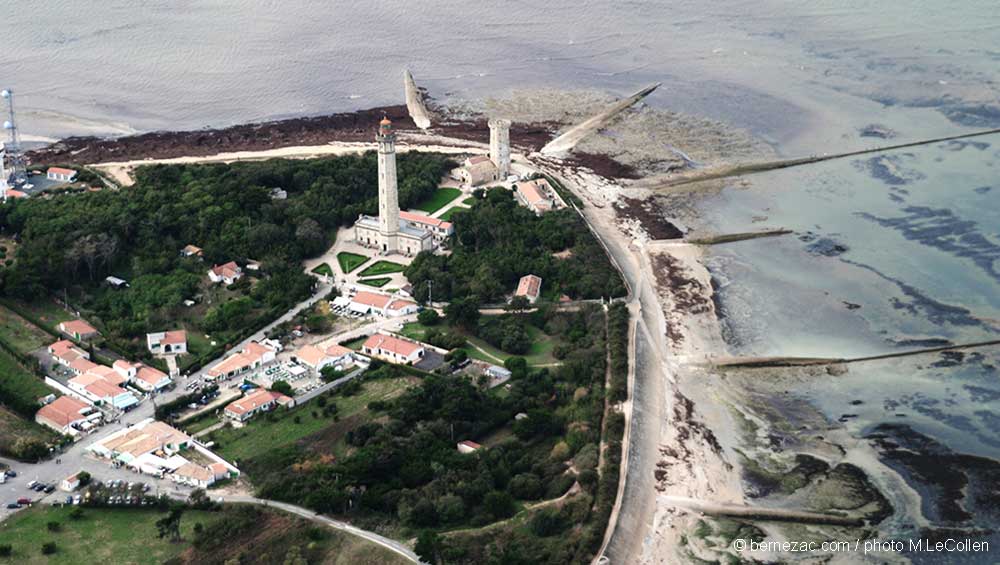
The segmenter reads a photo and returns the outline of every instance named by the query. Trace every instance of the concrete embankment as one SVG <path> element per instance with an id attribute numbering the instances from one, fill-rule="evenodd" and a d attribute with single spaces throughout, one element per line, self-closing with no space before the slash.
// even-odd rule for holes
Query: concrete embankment
<path id="1" fill-rule="evenodd" d="M 782 160 L 728 165 L 671 176 L 671 178 L 651 178 L 635 183 L 635 187 L 648 188 L 653 190 L 670 188 L 698 182 L 751 174 L 850 157 L 895 150 L 1000 133 L 1000 128 L 982 131 L 935 138 L 899 144 L 846 152 Z"/>
<path id="2" fill-rule="evenodd" d="M 861 518 L 844 515 L 776 508 L 756 507 L 743 505 L 715 503 L 675 496 L 661 496 L 660 500 L 672 505 L 707 515 L 718 516 L 736 517 L 761 521 L 782 521 L 806 524 L 831 525 L 859 527 L 864 525 L 865 521 Z"/>
<path id="3" fill-rule="evenodd" d="M 699 245 L 713 245 L 729 243 L 759 238 L 779 236 L 793 233 L 792 230 L 781 228 L 751 232 L 747 232 L 728 234 L 711 235 L 693 238 L 687 240 L 688 243 Z"/>
<path id="4" fill-rule="evenodd" d="M 408 111 L 414 123 L 418 128 L 426 130 L 431 126 L 430 115 L 424 102 L 422 94 L 416 85 L 412 75 L 408 70 L 404 70 L 404 85 L 406 105 Z"/>
<path id="5" fill-rule="evenodd" d="M 661 83 L 657 83 L 646 87 L 632 95 L 609 106 L 598 114 L 573 127 L 544 146 L 541 150 L 541 154 L 559 154 L 569 151 L 584 138 L 600 129 L 609 123 L 620 113 L 645 97 L 659 87 Z"/>

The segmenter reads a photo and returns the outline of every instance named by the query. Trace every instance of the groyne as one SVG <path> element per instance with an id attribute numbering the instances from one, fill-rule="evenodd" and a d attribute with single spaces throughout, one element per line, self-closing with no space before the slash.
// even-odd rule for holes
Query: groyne
<path id="1" fill-rule="evenodd" d="M 564 153 L 572 149 L 584 138 L 597 131 L 612 121 L 620 113 L 648 95 L 659 87 L 661 82 L 648 86 L 628 97 L 612 104 L 596 115 L 571 128 L 548 143 L 541 149 L 541 153 L 548 155 Z"/>
<path id="2" fill-rule="evenodd" d="M 953 345 L 932 347 L 860 357 L 848 358 L 802 357 L 784 357 L 780 356 L 762 357 L 733 357 L 717 358 L 711 361 L 711 365 L 718 367 L 738 368 L 785 367 L 829 365 L 855 363 L 913 356 L 948 351 L 955 351 L 1000 345 L 1000 339 Z"/>

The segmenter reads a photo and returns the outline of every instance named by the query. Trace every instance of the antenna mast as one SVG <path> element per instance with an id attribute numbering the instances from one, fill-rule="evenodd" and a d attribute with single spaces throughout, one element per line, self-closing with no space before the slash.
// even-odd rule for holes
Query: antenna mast
<path id="1" fill-rule="evenodd" d="M 8 133 L 8 142 L 6 145 L 6 151 L 9 155 L 10 169 L 10 183 L 14 186 L 18 186 L 27 182 L 27 174 L 25 162 L 21 148 L 20 142 L 20 138 L 16 124 L 15 116 L 13 92 L 9 89 L 5 89 L 0 94 L 6 101 L 8 109 L 8 119 L 3 123 L 4 128 Z"/>

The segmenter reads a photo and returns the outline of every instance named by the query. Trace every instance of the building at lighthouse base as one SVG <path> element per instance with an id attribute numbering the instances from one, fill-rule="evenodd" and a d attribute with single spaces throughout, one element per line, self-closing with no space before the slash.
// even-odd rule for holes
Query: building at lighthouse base
<path id="1" fill-rule="evenodd" d="M 427 230 L 416 227 L 406 220 L 400 218 L 398 231 L 394 235 L 396 242 L 396 252 L 408 256 L 413 256 L 423 251 L 433 250 L 436 244 L 433 233 Z M 363 246 L 381 251 L 385 249 L 385 238 L 379 228 L 379 218 L 375 216 L 361 215 L 354 225 L 354 234 L 355 242 Z"/>

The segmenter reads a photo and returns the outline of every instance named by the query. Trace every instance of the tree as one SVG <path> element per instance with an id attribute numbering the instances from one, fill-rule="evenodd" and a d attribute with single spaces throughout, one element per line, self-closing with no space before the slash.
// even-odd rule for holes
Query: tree
<path id="1" fill-rule="evenodd" d="M 440 540 L 438 534 L 430 530 L 422 530 L 418 536 L 414 551 L 418 556 L 422 562 L 434 565 L 438 564 L 438 555 L 440 547 Z"/>
<path id="2" fill-rule="evenodd" d="M 91 482 L 92 478 L 90 474 L 85 471 L 81 471 L 77 473 L 77 478 L 79 482 L 81 488 L 87 486 Z"/>
<path id="3" fill-rule="evenodd" d="M 180 524 L 183 511 L 183 506 L 177 505 L 169 511 L 168 515 L 156 521 L 155 525 L 160 539 L 168 538 L 173 542 L 180 541 L 181 537 L 180 530 Z"/>
<path id="4" fill-rule="evenodd" d="M 0 557 L 8 557 L 12 555 L 13 549 L 11 544 L 0 544 Z"/>
<path id="5" fill-rule="evenodd" d="M 287 553 L 284 561 L 284 565 L 308 565 L 307 559 L 302 554 L 300 546 L 292 546 Z"/>
<path id="6" fill-rule="evenodd" d="M 527 297 L 520 295 L 513 297 L 505 307 L 506 311 L 514 313 L 521 313 L 530 308 L 531 304 Z"/>
<path id="7" fill-rule="evenodd" d="M 61 527 L 60 523 L 56 521 L 51 521 L 47 522 L 47 527 L 48 531 L 52 532 L 56 532 L 60 531 Z"/>
<path id="8" fill-rule="evenodd" d="M 522 500 L 530 500 L 539 498 L 542 493 L 542 487 L 541 482 L 538 476 L 532 473 L 522 473 L 512 478 L 508 486 L 509 492 L 515 497 Z"/>
<path id="9" fill-rule="evenodd" d="M 345 373 L 336 369 L 333 365 L 328 365 L 323 367 L 320 371 L 321 377 L 324 382 L 331 382 L 345 376 Z"/>
<path id="10" fill-rule="evenodd" d="M 70 512 L 68 517 L 72 520 L 79 520 L 84 517 L 84 513 L 83 509 L 76 505 Z"/>
<path id="11" fill-rule="evenodd" d="M 454 325 L 472 331 L 476 328 L 480 315 L 478 301 L 470 297 L 455 299 L 445 307 L 445 314 L 449 322 Z"/>
<path id="12" fill-rule="evenodd" d="M 418 313 L 417 319 L 420 324 L 427 326 L 434 326 L 440 321 L 440 317 L 437 311 L 429 308 L 426 308 Z"/>
<path id="13" fill-rule="evenodd" d="M 493 491 L 484 496 L 483 505 L 485 509 L 494 519 L 498 520 L 506 518 L 513 515 L 516 509 L 514 500 L 508 492 L 500 491 Z"/>
<path id="14" fill-rule="evenodd" d="M 289 396 L 294 396 L 294 391 L 290 384 L 283 380 L 275 380 L 272 384 L 269 390 Z"/>
<path id="15" fill-rule="evenodd" d="M 41 551 L 43 555 L 51 555 L 57 552 L 57 545 L 53 542 L 47 542 L 42 545 Z"/>

